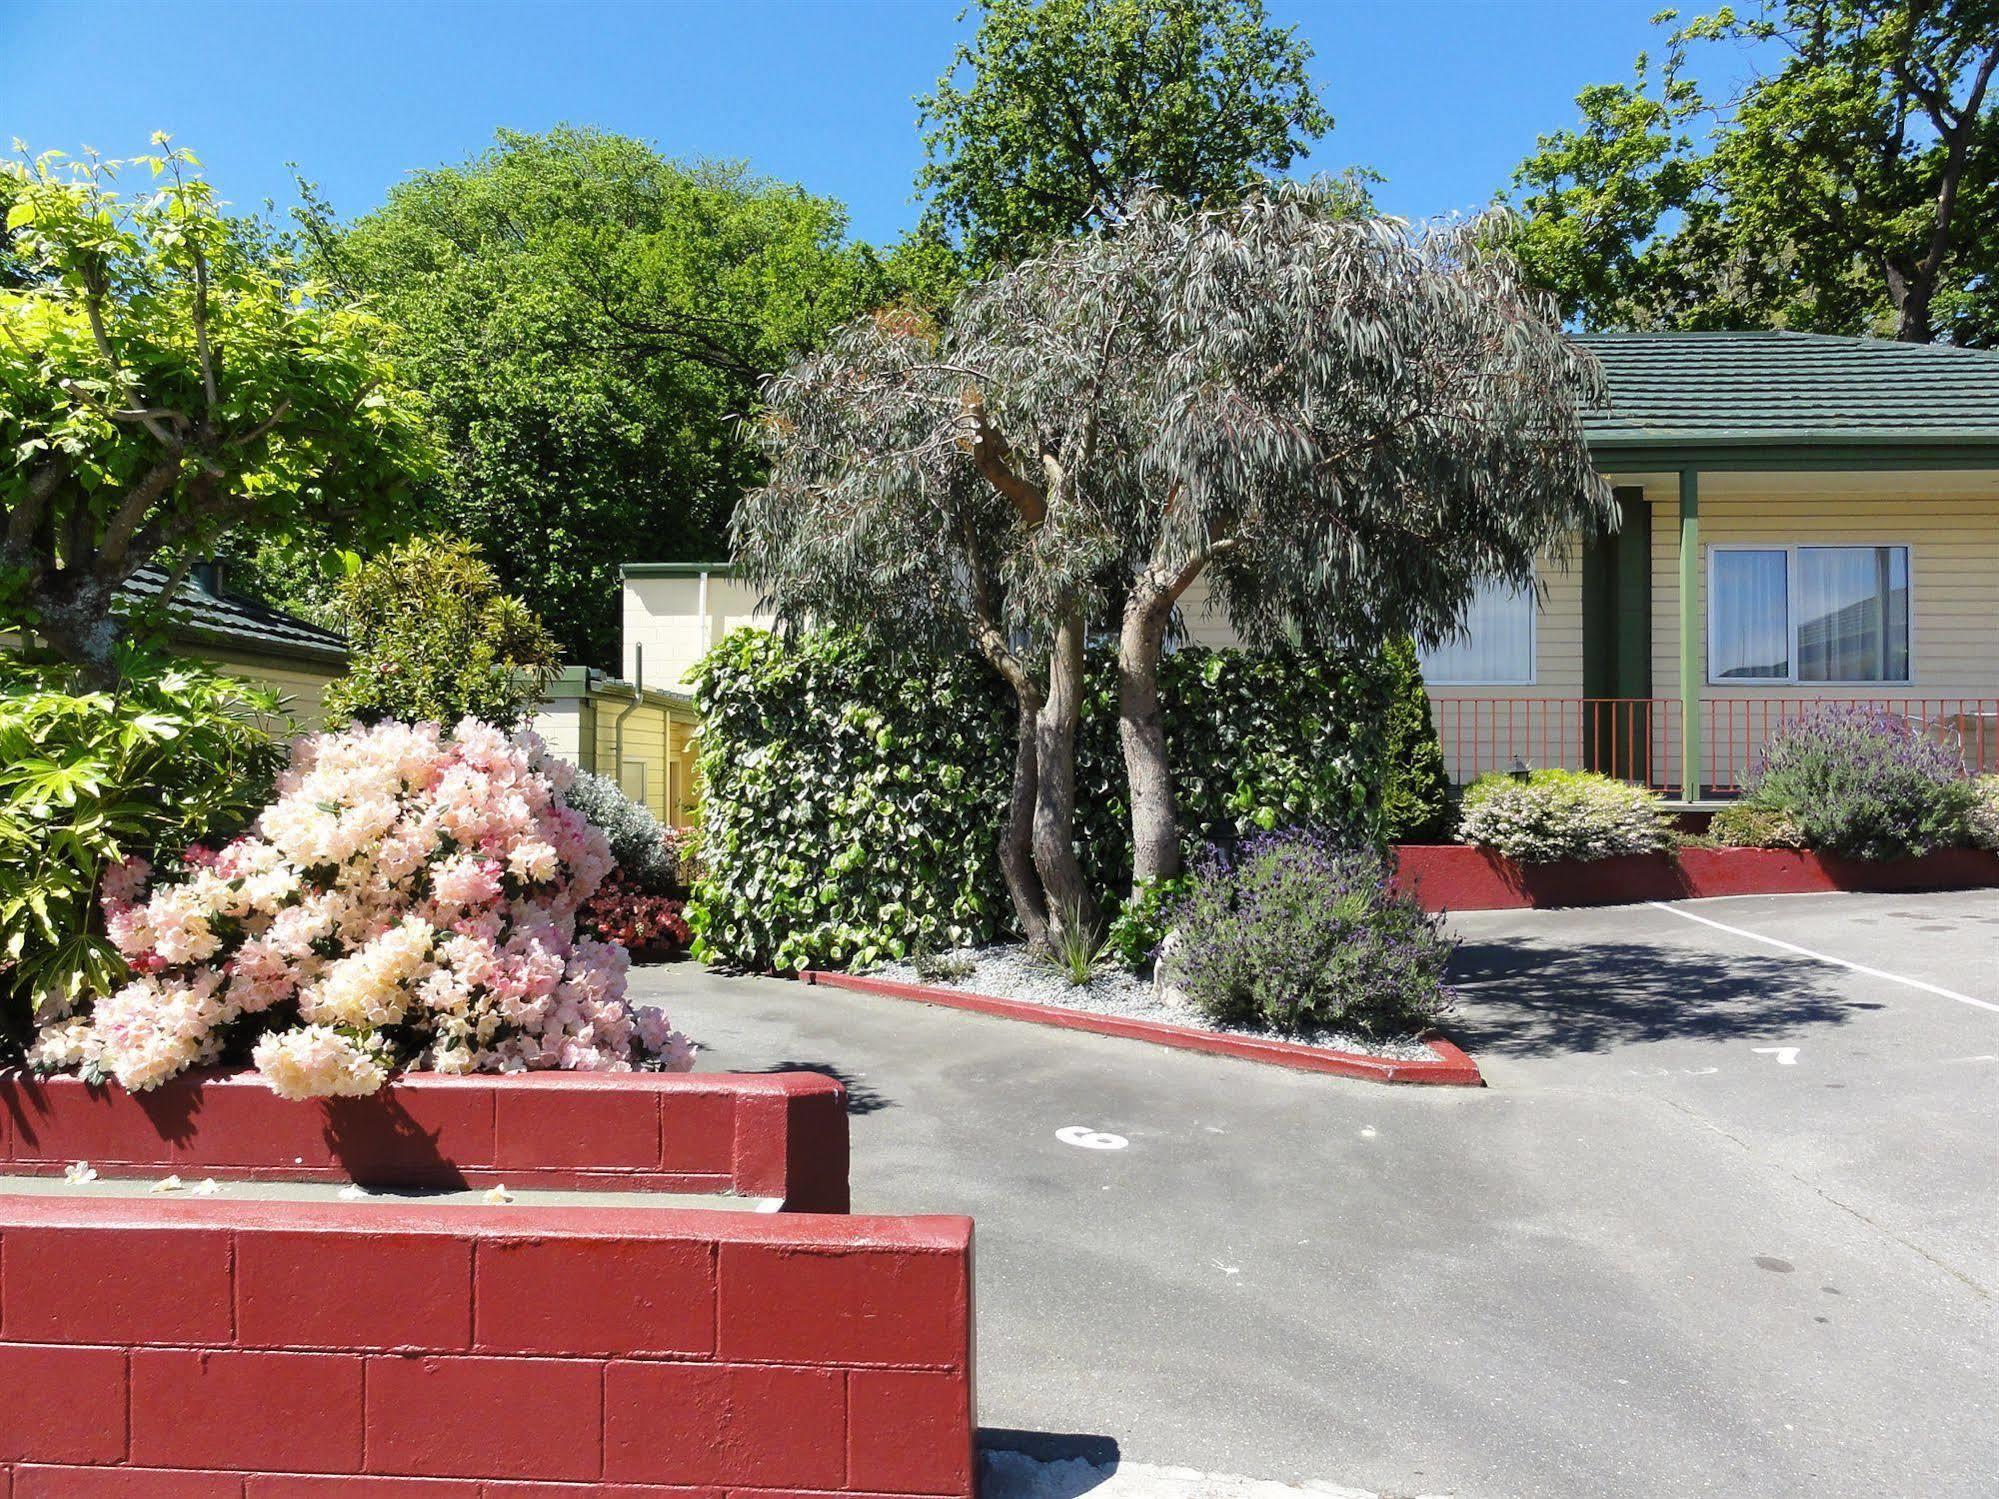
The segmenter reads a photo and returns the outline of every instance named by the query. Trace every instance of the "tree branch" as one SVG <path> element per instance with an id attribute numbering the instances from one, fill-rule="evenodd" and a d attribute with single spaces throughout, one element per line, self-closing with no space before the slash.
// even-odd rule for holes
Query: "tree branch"
<path id="1" fill-rule="evenodd" d="M 1030 525 L 1039 525 L 1047 516 L 1046 493 L 1042 488 L 1017 474 L 1011 466 L 1012 449 L 1004 437 L 989 425 L 982 397 L 974 392 L 963 396 L 963 409 L 974 425 L 974 436 L 959 441 L 983 479 L 1013 504 L 1021 519 Z"/>

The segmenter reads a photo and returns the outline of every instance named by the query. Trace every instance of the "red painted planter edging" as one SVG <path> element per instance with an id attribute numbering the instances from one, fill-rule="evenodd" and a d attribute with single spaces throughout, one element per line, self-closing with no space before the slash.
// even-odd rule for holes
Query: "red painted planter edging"
<path id="1" fill-rule="evenodd" d="M 0 1494 L 17 1499 L 295 1499 L 423 1494 L 434 1499 L 525 1499 L 529 1495 L 721 1495 L 768 1491 L 971 1498 L 974 1436 L 971 1223 L 966 1218 L 803 1216 L 637 1208 L 508 1207 L 0 1196 L 0 1387 Z"/>
<path id="2" fill-rule="evenodd" d="M 1455 1044 L 1439 1036 L 1425 1038 L 1435 1060 L 1406 1061 L 1341 1052 L 1284 1041 L 1227 1034 L 1178 1025 L 1089 1012 L 844 973 L 807 969 L 798 975 L 803 982 L 914 1001 L 1060 1028 L 1149 1042 L 1168 1047 L 1377 1082 L 1453 1086 L 1484 1086 L 1476 1063 Z"/>
<path id="3" fill-rule="evenodd" d="M 1751 894 L 1819 893 L 1841 891 L 1891 893 L 1999 887 L 1999 852 L 1966 849 L 1941 850 L 1917 858 L 1885 861 L 1850 860 L 1812 851 L 1752 848 L 1704 849 L 1530 865 L 1519 864 L 1488 849 L 1461 845 L 1404 845 L 1397 848 L 1396 886 L 1431 911 L 1612 905 Z"/>
<path id="4" fill-rule="evenodd" d="M 147 1093 L 0 1070 L 0 1171 L 30 1175 L 58 1174 L 71 1162 L 88 1161 L 108 1175 L 195 1174 L 220 1178 L 350 1180 L 377 1187 L 514 1186 L 716 1192 L 781 1199 L 791 1210 L 842 1213 L 848 1210 L 848 1124 L 842 1084 L 819 1074 L 540 1073 L 472 1076 L 405 1075 L 369 1097 L 300 1102 L 279 1099 L 254 1074 L 213 1071 L 182 1075 Z"/>

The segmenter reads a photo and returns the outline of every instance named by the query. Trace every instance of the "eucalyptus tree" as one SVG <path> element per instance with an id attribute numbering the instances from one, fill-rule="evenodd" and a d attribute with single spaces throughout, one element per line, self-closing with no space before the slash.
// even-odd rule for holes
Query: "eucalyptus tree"
<path id="1" fill-rule="evenodd" d="M 1181 853 L 1159 697 L 1159 666 L 1180 600 L 1204 573 L 1235 627 L 1250 643 L 1371 641 L 1409 632 L 1431 641 L 1450 633 L 1483 578 L 1530 582 L 1535 556 L 1609 517 L 1609 493 L 1588 462 L 1578 411 L 1599 396 L 1594 365 L 1562 337 L 1551 299 L 1524 286 L 1500 223 L 1482 219 L 1414 232 L 1398 221 L 1355 216 L 1345 183 L 1283 184 L 1232 206 L 1198 210 L 1143 194 L 1112 227 L 1066 242 L 966 291 L 941 332 L 905 317 L 863 321 L 768 389 L 770 482 L 739 511 L 736 542 L 750 572 L 784 611 L 976 646 L 1012 686 L 1020 706 L 1016 782 L 1006 835 L 1009 886 L 1032 936 L 1095 922 L 1074 861 L 1074 749 L 1085 631 L 1098 625 L 1118 638 L 1120 736 L 1131 786 L 1135 886 L 1174 873 Z M 1017 877 L 1026 854 L 1038 885 Z"/>

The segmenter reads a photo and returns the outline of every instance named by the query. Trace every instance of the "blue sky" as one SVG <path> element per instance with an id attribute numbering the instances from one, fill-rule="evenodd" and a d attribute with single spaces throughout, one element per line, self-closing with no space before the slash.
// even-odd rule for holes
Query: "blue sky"
<path id="1" fill-rule="evenodd" d="M 476 154 L 499 126 L 533 131 L 561 122 L 592 124 L 652 140 L 668 155 L 746 158 L 760 171 L 847 202 L 856 234 L 886 242 L 915 219 L 910 182 L 922 159 L 912 100 L 933 82 L 972 23 L 959 21 L 959 0 L 862 0 L 741 4 L 443 3 L 439 0 L 141 4 L 0 0 L 0 136 L 24 138 L 33 149 L 95 147 L 113 157 L 140 151 L 155 128 L 197 151 L 222 194 L 242 207 L 291 198 L 288 159 L 321 184 L 344 215 L 371 208 L 404 173 Z M 1316 50 L 1315 75 L 1338 122 L 1307 170 L 1366 164 L 1388 175 L 1382 207 L 1415 217 L 1479 205 L 1504 183 L 1539 132 L 1571 122 L 1579 86 L 1627 77 L 1633 57 L 1657 38 L 1647 21 L 1661 0 L 1267 0 L 1275 20 L 1297 25 Z"/>

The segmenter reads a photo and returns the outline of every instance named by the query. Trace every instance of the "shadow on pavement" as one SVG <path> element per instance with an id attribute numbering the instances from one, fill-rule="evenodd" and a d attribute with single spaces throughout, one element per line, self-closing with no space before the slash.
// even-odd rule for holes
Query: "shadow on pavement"
<path id="1" fill-rule="evenodd" d="M 1462 941 L 1448 971 L 1460 1003 L 1445 1023 L 1448 1033 L 1475 1055 L 1540 1056 L 1601 1051 L 1626 1043 L 1676 1039 L 1726 1039 L 1815 1023 L 1842 1023 L 1856 1013 L 1883 1008 L 1876 1003 L 1846 999 L 1832 989 L 1828 970 L 1789 958 L 1687 951 L 1635 942 L 1593 941 L 1558 947 L 1535 940 Z"/>
<path id="2" fill-rule="evenodd" d="M 893 1106 L 893 1101 L 847 1072 L 828 1063 L 788 1060 L 752 1070 L 763 1073 L 810 1072 L 831 1078 L 841 1083 L 846 1090 L 847 1112 L 854 1116 L 871 1114 Z"/>
<path id="3" fill-rule="evenodd" d="M 982 1499 L 1078 1499 L 1110 1481 L 1120 1465 L 1120 1449 L 1115 1439 L 1106 1436 L 984 1428 L 978 1431 L 979 1466 L 977 1490 Z"/>

